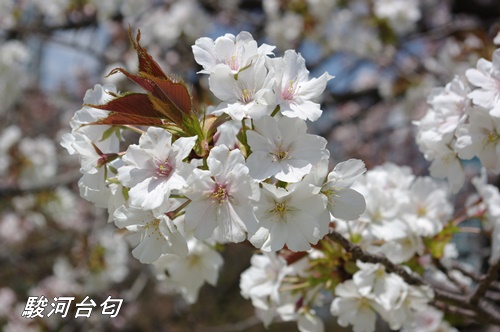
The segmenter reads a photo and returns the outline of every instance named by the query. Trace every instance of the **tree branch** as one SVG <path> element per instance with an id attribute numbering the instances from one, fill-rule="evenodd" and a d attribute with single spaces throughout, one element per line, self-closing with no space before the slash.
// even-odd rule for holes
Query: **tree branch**
<path id="1" fill-rule="evenodd" d="M 477 304 L 479 301 L 485 294 L 488 289 L 493 282 L 497 280 L 500 269 L 500 259 L 497 259 L 497 261 L 490 265 L 489 269 L 486 275 L 482 276 L 480 279 L 479 284 L 475 291 L 471 296 L 469 300 L 471 304 Z"/>
<path id="2" fill-rule="evenodd" d="M 370 263 L 379 263 L 385 266 L 386 270 L 402 277 L 405 282 L 411 285 L 421 286 L 426 285 L 432 287 L 435 294 L 434 299 L 434 303 L 442 303 L 448 312 L 452 311 L 458 314 L 467 313 L 467 317 L 472 318 L 480 322 L 486 322 L 500 326 L 500 309 L 496 306 L 484 298 L 486 292 L 494 280 L 496 280 L 500 267 L 500 260 L 491 265 L 488 273 L 480 278 L 480 283 L 475 291 L 471 296 L 459 294 L 455 292 L 442 289 L 434 285 L 434 287 L 417 275 L 409 272 L 401 266 L 393 263 L 383 255 L 367 253 L 359 246 L 352 243 L 341 234 L 334 230 L 328 235 L 333 241 L 341 245 L 345 251 L 351 254 L 354 260 L 359 260 Z"/>

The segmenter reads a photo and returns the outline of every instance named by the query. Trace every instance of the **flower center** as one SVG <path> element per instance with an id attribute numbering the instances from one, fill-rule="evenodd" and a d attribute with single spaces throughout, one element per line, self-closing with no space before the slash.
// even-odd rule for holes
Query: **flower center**
<path id="1" fill-rule="evenodd" d="M 487 139 L 487 143 L 498 143 L 499 140 L 500 142 L 500 137 L 498 133 L 496 131 L 492 131 L 488 133 Z"/>
<path id="2" fill-rule="evenodd" d="M 254 90 L 252 89 L 246 89 L 246 88 L 242 90 L 240 98 L 241 101 L 246 104 L 250 103 L 254 98 Z"/>
<path id="3" fill-rule="evenodd" d="M 239 60 L 237 56 L 236 55 L 232 55 L 228 60 L 226 57 L 225 64 L 229 66 L 231 70 L 236 71 L 239 69 Z"/>
<path id="4" fill-rule="evenodd" d="M 156 161 L 156 172 L 159 177 L 168 177 L 172 173 L 173 169 L 172 165 L 167 160 L 163 161 Z"/>
<path id="5" fill-rule="evenodd" d="M 213 202 L 216 202 L 220 204 L 227 201 L 228 199 L 228 195 L 227 190 L 225 185 L 221 185 L 217 184 L 215 189 L 211 195 Z"/>
<path id="6" fill-rule="evenodd" d="M 147 231 L 149 230 L 148 238 L 149 238 L 152 236 L 156 237 L 156 240 L 160 240 L 161 233 L 159 229 L 160 220 L 156 219 L 152 221 L 147 223 L 142 227 Z"/>
<path id="7" fill-rule="evenodd" d="M 290 211 L 289 207 L 287 206 L 286 202 L 275 202 L 275 205 L 273 209 L 269 210 L 269 214 L 270 213 L 279 217 L 280 221 L 286 221 L 286 215 L 288 211 Z"/>
<path id="8" fill-rule="evenodd" d="M 283 160 L 290 159 L 289 153 L 289 149 L 285 149 L 281 144 L 279 144 L 274 152 L 271 153 L 273 157 L 274 161 L 278 161 L 279 162 Z"/>
<path id="9" fill-rule="evenodd" d="M 282 98 L 285 100 L 289 100 L 287 101 L 293 100 L 296 93 L 297 88 L 296 84 L 296 80 L 290 80 L 286 85 L 282 91 Z"/>

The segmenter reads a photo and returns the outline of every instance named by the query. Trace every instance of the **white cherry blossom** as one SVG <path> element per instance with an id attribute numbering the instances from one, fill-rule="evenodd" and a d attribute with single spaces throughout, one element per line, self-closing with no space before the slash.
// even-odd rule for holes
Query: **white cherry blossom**
<path id="1" fill-rule="evenodd" d="M 468 81 L 478 88 L 469 93 L 469 96 L 475 104 L 487 109 L 491 109 L 492 115 L 500 117 L 500 108 L 498 105 L 500 101 L 500 50 L 496 50 L 493 54 L 493 60 L 489 61 L 483 58 L 479 59 L 477 63 L 477 69 L 470 68 L 466 72 L 466 74 Z"/>
<path id="2" fill-rule="evenodd" d="M 223 259 L 221 255 L 207 244 L 194 238 L 189 238 L 188 243 L 189 254 L 184 258 L 174 255 L 162 255 L 155 263 L 155 268 L 158 272 L 158 279 L 166 279 L 167 283 L 172 283 L 172 287 L 181 293 L 186 302 L 190 304 L 197 302 L 199 290 L 205 282 L 213 286 L 216 285 L 220 269 L 223 263 Z M 166 270 L 168 273 L 168 278 L 165 274 Z"/>
<path id="3" fill-rule="evenodd" d="M 338 316 L 337 320 L 340 326 L 346 327 L 352 324 L 354 332 L 371 332 L 375 331 L 376 313 L 374 309 L 377 305 L 375 301 L 369 297 L 363 296 L 359 291 L 353 280 L 348 280 L 343 283 L 338 285 L 335 289 L 335 293 L 336 297 L 331 304 L 330 311 L 333 316 Z"/>
<path id="4" fill-rule="evenodd" d="M 316 244 L 328 231 L 328 226 L 330 219 L 326 209 L 326 198 L 319 192 L 318 188 L 304 181 L 287 186 L 287 189 L 279 188 L 263 182 L 260 199 L 255 205 L 255 212 L 260 228 L 250 239 L 251 243 L 263 251 L 276 251 L 281 249 L 286 245 L 291 251 L 305 251 L 310 249 L 312 244 Z"/>
<path id="5" fill-rule="evenodd" d="M 130 189 L 129 193 L 131 206 L 138 207 L 145 210 L 158 208 L 164 203 L 169 196 L 172 190 L 181 189 L 185 184 L 188 176 L 193 168 L 190 164 L 181 161 L 188 156 L 196 141 L 197 136 L 177 139 L 172 145 L 172 135 L 162 128 L 150 127 L 147 132 L 142 135 L 139 141 L 139 145 L 130 145 L 123 157 L 124 165 L 118 171 L 118 179 L 122 184 Z"/>
<path id="6" fill-rule="evenodd" d="M 253 61 L 251 65 L 240 71 L 238 75 L 234 75 L 230 68 L 226 67 L 219 67 L 211 74 L 209 79 L 210 89 L 216 97 L 223 101 L 212 114 L 219 115 L 224 112 L 230 115 L 232 119 L 241 121 L 245 117 L 249 117 L 253 119 L 258 119 L 265 115 L 270 115 L 275 107 L 275 96 L 273 91 L 274 77 L 274 72 L 267 69 L 265 65 L 265 59 L 261 57 Z"/>
<path id="7" fill-rule="evenodd" d="M 316 121 L 320 116 L 322 112 L 319 105 L 310 100 L 320 96 L 325 89 L 328 81 L 333 78 L 326 72 L 318 78 L 309 79 L 309 72 L 306 68 L 304 58 L 298 53 L 292 50 L 287 50 L 282 58 L 277 58 L 269 59 L 269 64 L 276 74 L 276 78 L 274 90 L 280 110 L 281 114 L 293 118 L 298 118 L 305 120 Z"/>
<path id="8" fill-rule="evenodd" d="M 154 263 L 161 255 L 168 254 L 173 254 L 184 258 L 188 253 L 188 249 L 186 241 L 184 237 L 177 229 L 173 222 L 164 212 L 159 210 L 151 211 L 145 211 L 135 208 L 123 205 L 115 211 L 114 216 L 115 223 L 120 229 L 125 227 L 136 230 L 141 233 L 141 237 L 139 245 L 132 251 L 133 256 L 138 259 L 141 263 Z"/>
<path id="9" fill-rule="evenodd" d="M 305 133 L 307 129 L 306 125 L 303 120 L 284 117 L 277 119 L 267 116 L 254 121 L 255 130 L 247 131 L 247 139 L 252 152 L 246 161 L 251 175 L 255 180 L 262 180 L 274 176 L 279 180 L 287 182 L 297 182 L 301 180 L 303 176 L 310 172 L 312 165 L 329 156 L 329 152 L 325 149 L 327 141 L 322 137 Z"/>
<path id="10" fill-rule="evenodd" d="M 463 159 L 471 159 L 477 155 L 484 167 L 497 173 L 500 173 L 500 151 L 499 147 L 500 139 L 500 117 L 493 116 L 485 109 L 477 106 L 470 109 L 469 119 L 469 123 L 462 126 L 457 129 L 457 141 L 454 148 L 458 151 L 459 157 Z"/>
<path id="11" fill-rule="evenodd" d="M 203 240 L 212 236 L 217 227 L 224 240 L 232 242 L 240 242 L 246 239 L 247 232 L 253 234 L 257 229 L 257 221 L 253 212 L 250 202 L 258 199 L 259 191 L 253 180 L 248 174 L 248 169 L 244 163 L 244 158 L 240 150 L 229 150 L 226 146 L 222 145 L 213 148 L 207 158 L 208 170 L 194 169 L 192 175 L 188 178 L 184 194 L 192 200 L 186 209 L 185 221 L 187 230 L 193 229 L 196 238 Z"/>
<path id="12" fill-rule="evenodd" d="M 271 54 L 274 47 L 266 44 L 257 47 L 257 43 L 249 32 L 243 31 L 236 36 L 228 34 L 218 38 L 215 41 L 210 38 L 205 37 L 197 39 L 194 46 L 192 47 L 195 60 L 199 64 L 204 68 L 198 73 L 211 73 L 217 68 L 223 66 L 228 68 L 235 74 L 252 63 L 256 57 Z"/>
<path id="13" fill-rule="evenodd" d="M 328 199 L 328 209 L 334 217 L 346 220 L 353 220 L 359 218 L 361 214 L 365 211 L 366 205 L 365 199 L 361 194 L 350 187 L 366 170 L 364 163 L 360 160 L 350 159 L 350 160 L 337 164 L 333 170 L 329 173 L 325 182 L 321 187 L 321 191 Z"/>

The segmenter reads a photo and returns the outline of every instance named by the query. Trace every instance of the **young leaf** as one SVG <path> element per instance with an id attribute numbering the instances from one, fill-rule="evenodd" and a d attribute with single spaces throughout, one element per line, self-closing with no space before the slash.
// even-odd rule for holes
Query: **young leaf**
<path id="1" fill-rule="evenodd" d="M 161 118 L 144 117 L 139 115 L 114 112 L 110 112 L 108 117 L 99 120 L 88 124 L 91 125 L 124 125 L 147 126 L 162 126 L 163 122 Z"/>
<path id="2" fill-rule="evenodd" d="M 86 105 L 97 109 L 106 110 L 118 113 L 128 114 L 145 117 L 158 118 L 166 118 L 166 116 L 156 110 L 148 97 L 148 95 L 139 93 L 127 93 L 116 98 L 111 100 L 107 103 L 102 105 L 96 105 L 86 104 Z"/>
<path id="3" fill-rule="evenodd" d="M 132 44 L 138 55 L 139 67 L 139 72 L 147 73 L 155 77 L 167 79 L 167 75 L 166 75 L 158 64 L 144 48 L 140 44 L 140 40 L 141 34 L 139 29 L 138 31 L 135 42 L 132 33 L 130 26 L 128 31 L 130 40 Z"/>

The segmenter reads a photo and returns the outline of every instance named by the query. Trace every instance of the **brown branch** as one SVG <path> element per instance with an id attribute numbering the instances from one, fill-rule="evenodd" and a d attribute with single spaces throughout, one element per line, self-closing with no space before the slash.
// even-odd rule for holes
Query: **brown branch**
<path id="1" fill-rule="evenodd" d="M 500 259 L 497 259 L 497 261 L 490 265 L 488 272 L 483 276 L 479 279 L 479 284 L 475 291 L 471 296 L 469 301 L 473 304 L 477 304 L 482 297 L 483 297 L 490 286 L 493 282 L 497 280 L 500 269 Z"/>
<path id="2" fill-rule="evenodd" d="M 465 285 L 463 284 L 452 275 L 451 275 L 449 270 L 443 265 L 439 259 L 433 258 L 433 262 L 439 270 L 443 273 L 444 273 L 448 280 L 452 282 L 458 289 L 460 289 L 463 294 L 469 294 L 469 288 Z"/>
<path id="3" fill-rule="evenodd" d="M 347 252 L 351 253 L 352 257 L 356 260 L 360 260 L 364 262 L 373 263 L 379 263 L 385 266 L 386 270 L 396 274 L 403 278 L 404 281 L 409 284 L 418 286 L 426 284 L 421 277 L 415 274 L 410 273 L 405 269 L 403 267 L 393 263 L 383 255 L 373 254 L 366 253 L 362 248 L 354 244 L 349 241 L 342 235 L 334 230 L 330 234 L 330 238 L 335 242 L 341 245 Z"/>
<path id="4" fill-rule="evenodd" d="M 460 272 L 466 276 L 477 282 L 479 282 L 481 278 L 481 275 L 465 268 L 460 264 L 456 262 L 452 262 L 452 268 L 459 271 Z M 492 282 L 489 286 L 490 289 L 500 292 L 500 284 L 497 282 Z"/>
<path id="5" fill-rule="evenodd" d="M 366 263 L 379 263 L 385 266 L 386 270 L 402 277 L 405 282 L 411 285 L 422 286 L 424 285 L 431 286 L 435 293 L 434 300 L 442 303 L 447 306 L 447 310 L 455 311 L 457 314 L 461 312 L 467 312 L 468 316 L 479 322 L 491 323 L 500 326 L 500 309 L 484 298 L 485 293 L 496 278 L 500 269 L 500 261 L 492 264 L 487 274 L 480 278 L 480 283 L 477 289 L 471 296 L 459 294 L 455 292 L 442 289 L 438 287 L 434 287 L 417 275 L 409 272 L 401 266 L 393 263 L 382 255 L 367 253 L 359 246 L 352 243 L 339 233 L 334 230 L 328 235 L 333 241 L 341 245 L 345 251 L 351 254 L 354 260 L 360 260 Z M 470 314 L 474 311 L 474 315 Z"/>
<path id="6" fill-rule="evenodd" d="M 441 310 L 445 312 L 450 314 L 462 316 L 473 320 L 477 320 L 477 314 L 473 311 L 459 307 L 451 305 L 448 304 L 440 301 L 434 301 L 433 300 L 432 305 Z"/>

